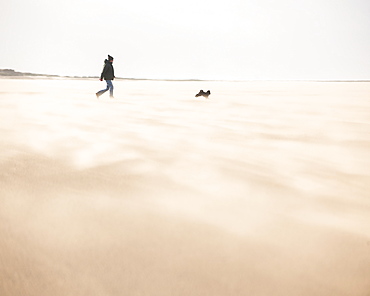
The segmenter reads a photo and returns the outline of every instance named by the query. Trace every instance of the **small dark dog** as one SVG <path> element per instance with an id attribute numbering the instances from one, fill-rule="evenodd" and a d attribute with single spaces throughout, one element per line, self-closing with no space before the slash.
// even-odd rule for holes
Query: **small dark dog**
<path id="1" fill-rule="evenodd" d="M 195 97 L 203 96 L 204 97 L 208 99 L 208 98 L 211 93 L 209 89 L 207 92 L 205 92 L 202 90 L 200 90 L 198 94 L 195 95 Z"/>

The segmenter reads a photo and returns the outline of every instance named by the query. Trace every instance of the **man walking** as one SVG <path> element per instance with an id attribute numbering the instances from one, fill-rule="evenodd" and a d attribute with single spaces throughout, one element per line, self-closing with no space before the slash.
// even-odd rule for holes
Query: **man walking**
<path id="1" fill-rule="evenodd" d="M 115 77 L 114 74 L 114 69 L 112 64 L 113 62 L 113 57 L 109 55 L 108 56 L 108 61 L 107 58 L 104 62 L 105 64 L 103 70 L 101 74 L 100 81 L 105 80 L 107 84 L 107 86 L 105 89 L 101 90 L 96 93 L 96 97 L 98 98 L 107 91 L 109 90 L 110 92 L 110 97 L 113 98 L 113 88 L 112 79 L 113 81 Z"/>

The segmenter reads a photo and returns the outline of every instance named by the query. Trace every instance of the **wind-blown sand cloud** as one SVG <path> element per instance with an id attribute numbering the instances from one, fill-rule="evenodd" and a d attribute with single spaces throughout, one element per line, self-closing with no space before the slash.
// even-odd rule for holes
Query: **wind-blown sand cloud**
<path id="1" fill-rule="evenodd" d="M 98 101 L 93 93 L 102 85 L 92 80 L 22 80 L 1 79 L 0 108 L 0 295 L 6 295 L 282 295 L 367 295 L 369 290 L 370 258 L 369 172 L 370 122 L 369 83 L 275 82 L 199 82 L 115 81 L 115 100 L 102 97 Z M 208 100 L 193 97 L 201 89 L 210 89 L 212 94 Z"/>

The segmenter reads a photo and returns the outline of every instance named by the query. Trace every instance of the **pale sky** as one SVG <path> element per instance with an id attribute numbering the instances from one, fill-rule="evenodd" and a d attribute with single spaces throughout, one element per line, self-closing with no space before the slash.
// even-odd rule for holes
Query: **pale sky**
<path id="1" fill-rule="evenodd" d="M 0 0 L 0 33 L 1 43 L 0 68 L 10 68 L 18 71 L 65 75 L 100 75 L 104 60 L 110 53 L 115 59 L 114 64 L 116 76 L 129 78 L 212 79 L 370 79 L 370 0 L 188 0 L 184 1 L 168 0 L 113 0 L 109 1 L 95 0 Z"/>

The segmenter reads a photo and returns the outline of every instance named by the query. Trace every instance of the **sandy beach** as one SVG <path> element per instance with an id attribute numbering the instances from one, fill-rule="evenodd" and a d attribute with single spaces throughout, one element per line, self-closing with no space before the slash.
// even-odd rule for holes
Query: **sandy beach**
<path id="1" fill-rule="evenodd" d="M 105 86 L 103 82 L 85 79 L 3 79 L 0 84 L 0 296 L 98 296 L 139 295 L 162 296 L 272 296 L 370 296 L 370 82 L 272 82 L 148 81 L 114 80 L 115 100 L 105 94 L 98 101 L 94 93 Z M 209 99 L 193 97 L 200 89 L 212 91 Z"/>

